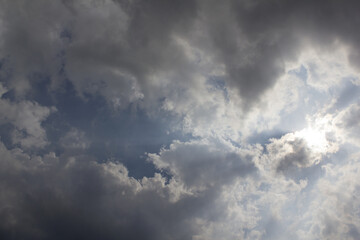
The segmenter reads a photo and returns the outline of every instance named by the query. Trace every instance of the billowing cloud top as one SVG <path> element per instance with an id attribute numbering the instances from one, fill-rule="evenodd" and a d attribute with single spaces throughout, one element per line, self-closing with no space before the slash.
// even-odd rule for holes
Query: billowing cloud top
<path id="1" fill-rule="evenodd" d="M 353 0 L 336 1 L 234 0 L 217 1 L 195 0 L 77 0 L 0 0 L 0 239 L 147 239 L 151 240 L 314 239 L 360 239 L 360 64 L 360 2 Z"/>

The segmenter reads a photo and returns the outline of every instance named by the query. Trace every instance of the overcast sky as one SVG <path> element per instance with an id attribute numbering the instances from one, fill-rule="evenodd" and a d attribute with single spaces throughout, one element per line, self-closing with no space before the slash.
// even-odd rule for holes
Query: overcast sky
<path id="1" fill-rule="evenodd" d="M 49 239 L 204 240 L 305 239 L 360 240 L 360 2 L 356 0 L 167 0 L 0 0 L 0 239 Z"/>

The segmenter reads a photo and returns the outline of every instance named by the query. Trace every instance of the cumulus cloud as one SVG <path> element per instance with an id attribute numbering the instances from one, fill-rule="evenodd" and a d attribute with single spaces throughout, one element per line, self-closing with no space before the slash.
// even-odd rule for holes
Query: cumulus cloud
<path id="1" fill-rule="evenodd" d="M 128 170 L 119 162 L 98 163 L 93 157 L 86 155 L 74 155 L 73 151 L 58 156 L 52 152 L 42 155 L 29 155 L 18 148 L 8 149 L 2 144 L 0 145 L 1 157 L 2 194 L 0 200 L 2 207 L 0 213 L 2 219 L 0 227 L 2 236 L 6 239 L 16 238 L 37 239 L 85 238 L 94 239 L 101 237 L 114 240 L 120 236 L 126 238 L 165 239 L 214 239 L 222 238 L 260 239 L 271 233 L 261 229 L 264 213 L 268 214 L 269 221 L 280 221 L 281 205 L 295 196 L 307 184 L 279 179 L 274 181 L 269 189 L 263 187 L 267 182 L 266 176 L 256 172 L 252 160 L 259 156 L 253 156 L 254 152 L 260 154 L 260 149 L 253 151 L 247 151 L 234 148 L 229 152 L 225 151 L 217 145 L 203 142 L 184 143 L 176 142 L 168 149 L 162 150 L 159 154 L 149 156 L 157 167 L 168 170 L 169 178 L 158 173 L 151 177 L 136 179 L 128 175 Z M 179 155 L 186 151 L 190 154 Z M 272 201 L 275 196 L 277 201 Z"/>
<path id="2" fill-rule="evenodd" d="M 255 170 L 253 159 L 259 153 L 259 149 L 244 150 L 235 148 L 227 142 L 222 142 L 192 141 L 194 142 L 175 142 L 170 145 L 169 149 L 162 149 L 159 154 L 149 154 L 149 161 L 153 162 L 157 168 L 168 172 L 175 180 L 183 182 L 190 191 L 202 190 L 211 187 L 219 187 L 241 177 L 244 177 L 249 174 L 252 175 Z"/>
<path id="3" fill-rule="evenodd" d="M 196 199 L 186 198 L 176 203 L 171 203 L 168 199 L 171 192 L 170 187 L 165 185 L 165 180 L 159 175 L 149 179 L 145 178 L 139 181 L 129 177 L 126 169 L 123 165 L 114 163 L 104 164 L 98 164 L 86 156 L 58 157 L 53 153 L 43 156 L 30 156 L 24 153 L 19 149 L 8 150 L 1 144 L 1 185 L 2 191 L 1 200 L 1 236 L 6 239 L 17 238 L 36 239 L 61 239 L 65 237 L 72 239 L 83 238 L 96 239 L 100 237 L 107 239 L 128 238 L 165 239 L 178 239 L 189 238 L 193 231 L 188 223 L 182 218 L 187 217 L 197 211 L 200 206 Z M 177 211 L 178 207 L 182 211 Z"/>
<path id="4" fill-rule="evenodd" d="M 48 142 L 46 137 L 46 133 L 41 125 L 42 121 L 48 117 L 50 113 L 56 110 L 55 108 L 50 108 L 41 106 L 35 102 L 28 101 L 12 102 L 6 99 L 0 99 L 0 111 L 1 115 L 0 120 L 0 124 L 12 124 L 15 128 L 12 133 L 12 139 L 13 143 L 18 144 L 27 149 L 35 147 L 44 147 Z"/>
<path id="5" fill-rule="evenodd" d="M 35 238 L 41 239 L 82 238 L 94 239 L 101 237 L 108 239 L 115 239 L 119 237 L 132 238 L 142 237 L 148 239 L 189 239 L 194 235 L 202 236 L 201 223 L 209 220 L 216 221 L 222 214 L 222 207 L 215 204 L 222 191 L 221 186 L 230 182 L 220 178 L 244 178 L 251 173 L 254 169 L 251 163 L 241 163 L 251 160 L 238 158 L 234 152 L 232 156 L 223 156 L 223 163 L 229 166 L 223 174 L 214 171 L 222 165 L 209 168 L 209 164 L 203 162 L 209 153 L 196 152 L 188 157 L 188 161 L 198 161 L 199 168 L 194 170 L 196 180 L 192 179 L 188 168 L 180 168 L 172 167 L 170 172 L 176 172 L 173 179 L 168 180 L 159 174 L 149 178 L 145 177 L 140 180 L 129 177 L 127 169 L 120 163 L 111 162 L 100 164 L 90 157 L 83 155 L 71 155 L 65 154 L 59 157 L 52 153 L 41 156 L 31 156 L 16 148 L 9 150 L 1 143 L 1 182 L 2 194 L 0 199 L 2 207 L 0 213 L 2 217 L 1 226 L 1 233 L 4 238 L 14 238 L 23 237 L 28 239 Z M 189 151 L 195 148 L 205 148 L 201 146 L 176 143 L 180 146 L 172 147 L 170 151 L 181 151 L 181 147 L 185 148 Z M 189 192 L 186 188 L 198 188 L 202 186 L 208 186 L 195 192 Z M 170 157 L 170 153 L 161 153 L 161 158 L 166 159 Z M 217 178 L 211 180 L 211 174 L 218 174 Z M 217 164 L 214 159 L 209 159 L 210 163 Z M 205 155 L 201 161 L 199 154 Z M 215 154 L 221 156 L 221 152 Z"/>

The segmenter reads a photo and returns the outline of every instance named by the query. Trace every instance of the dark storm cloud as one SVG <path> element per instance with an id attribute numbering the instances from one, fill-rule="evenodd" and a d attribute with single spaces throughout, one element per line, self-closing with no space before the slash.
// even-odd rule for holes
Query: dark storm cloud
<path id="1" fill-rule="evenodd" d="M 169 189 L 163 186 L 162 178 L 151 179 L 146 183 L 140 184 L 136 179 L 128 178 L 126 169 L 121 165 L 113 164 L 109 166 L 96 164 L 93 160 L 86 156 L 64 157 L 58 158 L 51 154 L 43 157 L 31 157 L 16 150 L 8 151 L 1 145 L 1 193 L 0 201 L 2 206 L 0 213 L 1 217 L 0 230 L 2 239 L 100 239 L 140 239 L 190 239 L 193 229 L 185 220 L 201 210 L 203 204 L 208 201 L 205 196 L 197 198 L 187 197 L 175 203 L 168 202 Z"/>
<path id="2" fill-rule="evenodd" d="M 331 49 L 334 42 L 339 40 L 353 47 L 350 55 L 359 55 L 359 40 L 360 36 L 356 30 L 360 20 L 357 13 L 360 8 L 360 4 L 356 1 L 236 1 L 232 1 L 229 5 L 229 10 L 224 11 L 215 4 L 213 12 L 207 17 L 218 19 L 211 21 L 218 23 L 213 26 L 209 26 L 210 38 L 214 43 L 213 51 L 217 51 L 219 57 L 226 67 L 230 86 L 236 87 L 239 91 L 241 96 L 250 102 L 256 100 L 263 92 L 274 84 L 279 76 L 285 71 L 284 65 L 286 61 L 296 60 L 303 47 L 310 43 L 323 50 Z M 222 21 L 226 15 L 230 15 L 227 20 Z M 356 67 L 355 57 L 352 57 L 353 62 Z"/>
<path id="3" fill-rule="evenodd" d="M 144 98 L 152 100 L 166 96 L 166 92 L 152 76 L 162 73 L 169 73 L 167 81 L 176 82 L 179 86 L 187 83 L 190 87 L 197 69 L 184 55 L 183 51 L 174 41 L 174 37 L 180 37 L 214 57 L 213 64 L 225 66 L 226 81 L 229 86 L 236 88 L 246 107 L 258 100 L 262 93 L 273 86 L 277 79 L 285 70 L 285 61 L 296 60 L 303 46 L 312 43 L 325 50 L 338 39 L 352 47 L 351 58 L 355 64 L 359 54 L 358 45 L 360 36 L 356 30 L 360 20 L 356 17 L 360 6 L 357 1 L 229 1 L 216 2 L 187 0 L 183 1 L 106 1 L 99 2 L 85 1 L 59 1 L 55 2 L 35 1 L 30 3 L 25 1 L 2 1 L 3 8 L 2 19 L 2 57 L 10 57 L 14 63 L 14 72 L 26 78 L 30 71 L 45 71 L 57 82 L 56 72 L 63 68 L 79 92 L 101 93 L 111 99 L 116 97 L 121 105 Z M 64 52 L 64 62 L 60 64 L 59 53 Z M 201 31 L 195 30 L 195 26 L 200 26 Z M 27 87 L 16 86 L 20 89 Z"/>
<path id="4" fill-rule="evenodd" d="M 176 72 L 178 80 L 188 82 L 189 74 L 195 70 L 185 60 L 181 49 L 174 44 L 172 40 L 173 34 L 184 31 L 190 27 L 196 13 L 196 6 L 194 1 L 157 1 L 153 2 L 137 1 L 127 4 L 120 1 L 116 6 L 108 1 L 106 8 L 114 8 L 103 15 L 95 13 L 90 16 L 79 8 L 79 14 L 74 17 L 75 23 L 71 29 L 74 33 L 74 37 L 67 50 L 67 68 L 70 78 L 75 77 L 75 85 L 79 91 L 89 87 L 89 79 L 95 89 L 111 99 L 116 96 L 120 97 L 120 106 L 130 101 L 139 99 L 143 93 L 148 100 L 156 100 L 162 97 L 161 86 L 158 86 L 157 79 L 151 79 L 152 75 L 163 72 Z M 92 28 L 83 28 L 84 23 L 93 20 L 94 24 Z M 95 31 L 97 33 L 96 37 L 92 37 Z M 141 91 L 140 95 L 133 91 Z M 100 6 L 99 11 L 105 6 Z M 74 6 L 78 7 L 75 1 Z"/>
<path id="5" fill-rule="evenodd" d="M 58 73 L 63 70 L 79 92 L 101 93 L 110 100 L 116 99 L 119 105 L 126 105 L 132 101 L 138 100 L 143 92 L 148 99 L 160 98 L 162 93 L 157 91 L 157 84 L 152 83 L 150 78 L 153 73 L 164 72 L 177 72 L 177 78 L 187 81 L 191 66 L 185 60 L 181 49 L 172 42 L 172 34 L 184 31 L 189 27 L 196 14 L 196 2 L 191 1 L 157 1 L 153 2 L 141 1 L 115 3 L 111 1 L 96 2 L 84 1 L 64 1 L 65 6 L 59 1 L 51 3 L 42 0 L 32 4 L 25 1 L 19 1 L 15 3 L 10 1 L 3 1 L 3 10 L 2 55 L 11 59 L 15 75 L 10 85 L 20 91 L 28 88 L 26 81 L 17 79 L 16 76 L 26 78 L 32 71 L 40 71 L 50 75 L 53 83 L 56 87 L 58 81 L 62 79 Z"/>

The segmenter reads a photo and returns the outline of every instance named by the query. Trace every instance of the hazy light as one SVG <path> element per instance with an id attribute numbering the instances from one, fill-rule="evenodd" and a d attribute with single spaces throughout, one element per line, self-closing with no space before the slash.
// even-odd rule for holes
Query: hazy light
<path id="1" fill-rule="evenodd" d="M 301 138 L 304 139 L 310 149 L 316 152 L 325 152 L 327 149 L 327 141 L 325 136 L 325 132 L 322 131 L 318 129 L 315 129 L 310 127 L 297 132 L 296 136 Z"/>

